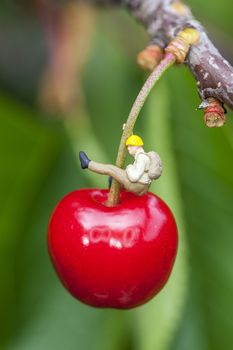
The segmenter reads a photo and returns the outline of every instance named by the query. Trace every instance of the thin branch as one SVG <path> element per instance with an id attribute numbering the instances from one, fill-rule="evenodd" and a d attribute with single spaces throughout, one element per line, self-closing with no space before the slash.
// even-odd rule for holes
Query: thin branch
<path id="1" fill-rule="evenodd" d="M 222 56 L 208 37 L 204 28 L 193 16 L 190 10 L 187 6 L 176 0 L 99 0 L 98 3 L 125 5 L 134 17 L 145 26 L 150 38 L 150 44 L 156 44 L 163 48 L 175 37 L 177 33 L 185 28 L 190 27 L 197 29 L 200 34 L 200 39 L 198 44 L 192 47 L 185 62 L 192 72 L 197 82 L 197 86 L 199 94 L 202 100 L 204 109 L 208 104 L 208 98 L 213 97 L 233 109 L 233 68 Z"/>

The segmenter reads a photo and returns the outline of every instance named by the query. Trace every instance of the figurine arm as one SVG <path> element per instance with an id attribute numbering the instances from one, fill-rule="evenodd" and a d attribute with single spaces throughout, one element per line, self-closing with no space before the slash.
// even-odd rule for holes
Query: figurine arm
<path id="1" fill-rule="evenodd" d="M 133 165 L 132 164 L 127 166 L 126 168 L 126 172 L 128 177 L 131 182 L 137 182 L 141 177 L 145 171 L 148 158 L 147 156 L 143 154 L 139 154 Z"/>

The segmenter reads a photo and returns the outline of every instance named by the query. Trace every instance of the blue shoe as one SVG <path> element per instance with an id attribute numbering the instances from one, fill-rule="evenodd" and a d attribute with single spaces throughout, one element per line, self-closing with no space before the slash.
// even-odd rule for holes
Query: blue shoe
<path id="1" fill-rule="evenodd" d="M 84 169 L 88 168 L 88 167 L 90 160 L 87 156 L 85 152 L 81 151 L 79 153 L 79 157 L 81 165 L 81 168 Z"/>

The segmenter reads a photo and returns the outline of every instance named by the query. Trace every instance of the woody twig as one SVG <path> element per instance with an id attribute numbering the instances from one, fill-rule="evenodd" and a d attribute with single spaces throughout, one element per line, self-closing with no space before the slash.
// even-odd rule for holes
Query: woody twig
<path id="1" fill-rule="evenodd" d="M 185 28 L 194 28 L 200 33 L 199 41 L 197 45 L 192 46 L 185 60 L 184 64 L 189 67 L 197 82 L 198 92 L 203 104 L 207 106 L 209 103 L 209 98 L 214 98 L 221 105 L 226 105 L 233 110 L 233 68 L 229 62 L 223 57 L 213 44 L 207 35 L 204 28 L 193 16 L 188 6 L 177 0 L 92 0 L 92 2 L 96 2 L 104 4 L 110 4 L 126 6 L 131 14 L 140 22 L 145 26 L 150 39 L 149 46 L 156 46 L 163 50 L 178 33 Z M 144 67 L 151 69 L 160 61 L 160 57 L 153 50 L 147 49 L 141 54 Z M 207 126 L 213 126 L 217 127 L 223 125 L 223 123 L 212 123 L 206 122 Z"/>

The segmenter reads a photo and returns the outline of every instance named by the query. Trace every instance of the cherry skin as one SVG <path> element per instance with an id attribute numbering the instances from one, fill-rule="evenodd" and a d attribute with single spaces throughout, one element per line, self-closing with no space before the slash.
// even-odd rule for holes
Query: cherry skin
<path id="1" fill-rule="evenodd" d="M 169 277 L 176 257 L 178 238 L 176 224 L 169 208 L 160 198 L 150 192 L 140 197 L 122 190 L 120 204 L 114 207 L 108 207 L 103 204 L 107 201 L 108 190 L 82 189 L 73 192 L 64 197 L 55 208 L 50 220 L 48 231 L 48 247 L 51 258 L 56 271 L 63 284 L 75 298 L 87 304 L 97 307 L 107 307 L 125 309 L 136 307 L 148 301 L 162 289 Z"/>

